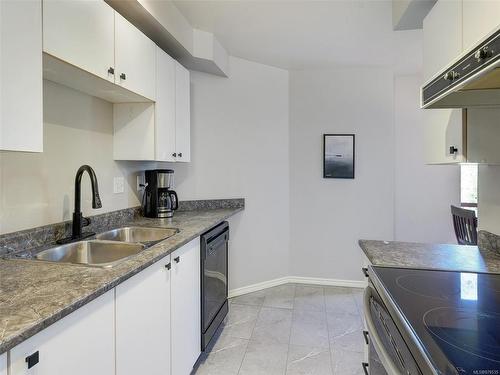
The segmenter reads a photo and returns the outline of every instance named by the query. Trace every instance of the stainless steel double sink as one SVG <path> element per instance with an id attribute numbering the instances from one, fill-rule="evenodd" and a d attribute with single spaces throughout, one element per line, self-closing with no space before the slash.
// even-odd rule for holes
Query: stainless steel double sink
<path id="1" fill-rule="evenodd" d="M 44 250 L 34 256 L 34 259 L 44 261 L 59 263 L 66 263 L 84 265 L 96 267 L 109 268 L 134 255 L 138 254 L 146 249 L 148 245 L 168 238 L 178 233 L 178 229 L 172 228 L 142 227 L 138 226 L 132 226 L 115 229 L 95 235 L 95 239 L 76 242 L 62 245 Z"/>

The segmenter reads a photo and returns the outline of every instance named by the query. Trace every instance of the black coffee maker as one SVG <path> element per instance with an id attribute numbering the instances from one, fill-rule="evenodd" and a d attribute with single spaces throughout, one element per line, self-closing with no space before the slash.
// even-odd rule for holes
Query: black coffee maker
<path id="1" fill-rule="evenodd" d="M 143 199 L 143 208 L 144 216 L 152 218 L 172 218 L 174 212 L 178 207 L 178 198 L 176 193 L 173 189 L 173 177 L 174 171 L 169 169 L 157 169 L 155 170 L 145 170 L 145 178 L 146 186 Z"/>

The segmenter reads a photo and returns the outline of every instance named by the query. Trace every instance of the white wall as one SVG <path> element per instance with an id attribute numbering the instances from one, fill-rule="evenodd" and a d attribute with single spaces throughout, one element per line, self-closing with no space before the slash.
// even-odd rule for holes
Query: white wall
<path id="1" fill-rule="evenodd" d="M 421 75 L 408 75 L 406 76 L 396 76 L 394 82 L 395 154 L 395 214 L 394 218 L 395 228 L 395 240 L 404 241 L 443 243 L 452 243 L 456 242 L 451 219 L 450 205 L 460 205 L 460 170 L 458 165 L 426 165 L 423 154 L 424 144 L 424 139 L 422 130 L 423 112 L 419 107 L 419 90 L 421 83 Z"/>
<path id="2" fill-rule="evenodd" d="M 305 71 L 294 71 L 290 73 L 290 161 L 291 275 L 299 276 L 354 280 L 361 280 L 361 251 L 357 243 L 359 239 L 393 239 L 394 184 L 393 83 L 392 70 L 369 68 L 348 69 Z M 356 153 L 355 180 L 322 179 L 322 137 L 323 133 L 356 133 Z"/>
<path id="3" fill-rule="evenodd" d="M 234 58 L 230 58 L 231 75 L 229 79 L 198 72 L 191 72 L 191 164 L 167 164 L 175 170 L 176 190 L 181 200 L 244 197 L 246 201 L 245 211 L 230 220 L 231 227 L 230 274 L 229 287 L 232 289 L 284 276 L 288 273 L 289 241 L 289 181 L 288 136 L 288 71 Z"/>
<path id="4" fill-rule="evenodd" d="M 115 162 L 112 156 L 112 105 L 107 102 L 44 80 L 44 153 L 0 152 L 0 234 L 71 219 L 74 205 L 74 179 L 77 169 L 83 164 L 88 164 L 93 167 L 97 175 L 103 208 L 96 210 L 91 209 L 90 182 L 86 173 L 82 181 L 82 208 L 85 216 L 139 205 L 139 201 L 135 193 L 135 172 L 144 169 L 147 163 Z M 113 194 L 113 179 L 116 175 L 125 177 L 125 192 L 121 194 Z"/>

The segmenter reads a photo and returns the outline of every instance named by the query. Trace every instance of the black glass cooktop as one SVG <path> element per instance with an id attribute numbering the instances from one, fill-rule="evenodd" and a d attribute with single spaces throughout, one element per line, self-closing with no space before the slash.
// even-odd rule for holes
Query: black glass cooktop
<path id="1" fill-rule="evenodd" d="M 443 374 L 484 375 L 500 375 L 500 275 L 473 273 L 376 267 L 372 267 L 389 296 L 411 327 L 434 367 Z"/>

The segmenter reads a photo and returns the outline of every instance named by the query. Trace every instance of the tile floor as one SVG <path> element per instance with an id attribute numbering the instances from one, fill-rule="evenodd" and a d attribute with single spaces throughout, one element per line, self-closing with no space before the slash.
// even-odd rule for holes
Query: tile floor
<path id="1" fill-rule="evenodd" d="M 287 375 L 307 374 L 314 375 L 363 375 L 361 363 L 363 359 L 364 342 L 362 334 L 362 289 L 356 289 L 287 284 L 230 299 L 230 312 L 216 339 L 200 359 L 195 375 L 272 375 L 276 374 Z"/>

